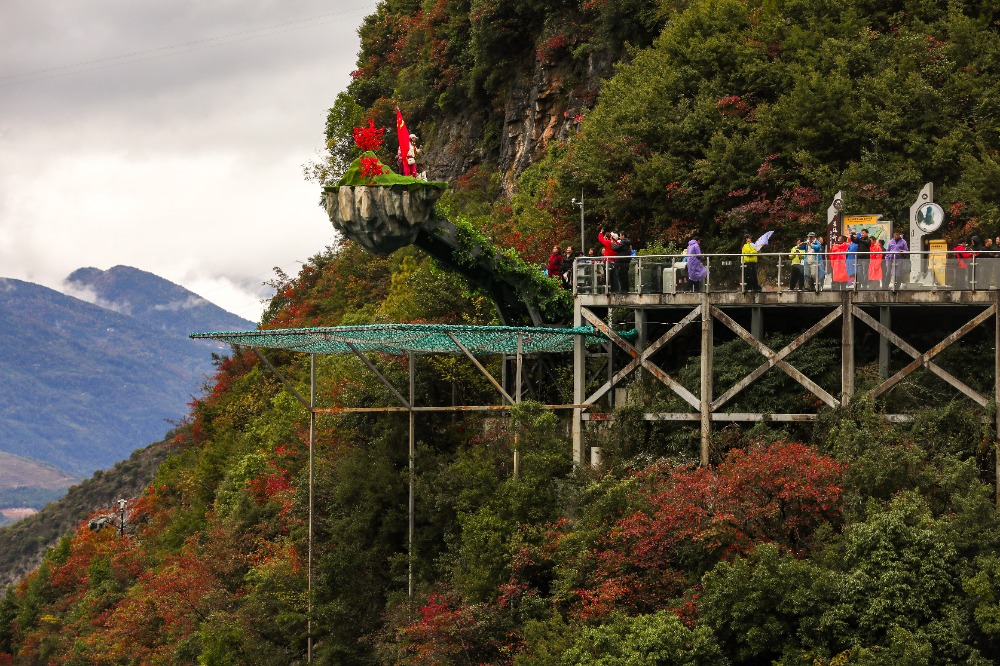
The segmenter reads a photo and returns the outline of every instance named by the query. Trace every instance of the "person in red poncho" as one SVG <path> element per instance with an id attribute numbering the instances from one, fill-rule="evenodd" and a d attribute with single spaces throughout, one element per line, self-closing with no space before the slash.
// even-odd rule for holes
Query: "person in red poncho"
<path id="1" fill-rule="evenodd" d="M 954 248 L 952 256 L 953 271 L 953 288 L 963 290 L 969 288 L 969 261 L 972 257 L 972 253 L 969 251 L 964 239 L 960 239 Z"/>
<path id="2" fill-rule="evenodd" d="M 871 242 L 870 251 L 870 260 L 868 266 L 868 286 L 872 289 L 880 289 L 884 288 L 883 262 L 884 250 L 881 239 L 875 239 Z"/>
<path id="3" fill-rule="evenodd" d="M 560 278 L 561 276 L 562 254 L 558 245 L 554 245 L 552 249 L 546 265 L 547 271 L 547 276 L 555 278 Z"/>
<path id="4" fill-rule="evenodd" d="M 830 259 L 832 267 L 833 290 L 845 290 L 850 280 L 846 262 L 848 249 L 850 245 L 847 241 L 846 237 L 841 235 L 837 238 L 837 242 L 832 244 L 830 250 Z"/>

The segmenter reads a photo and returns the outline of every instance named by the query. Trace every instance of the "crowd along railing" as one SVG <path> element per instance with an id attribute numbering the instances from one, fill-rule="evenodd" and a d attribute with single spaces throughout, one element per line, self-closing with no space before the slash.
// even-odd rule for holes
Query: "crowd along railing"
<path id="1" fill-rule="evenodd" d="M 705 254 L 689 257 L 685 255 L 637 255 L 618 257 L 579 257 L 575 259 L 568 286 L 577 294 L 671 294 L 687 292 L 756 292 L 871 290 L 946 290 L 967 291 L 1000 289 L 1000 251 L 944 251 L 861 253 L 829 252 L 799 254 L 763 252 L 747 256 L 739 253 Z M 699 262 L 704 270 L 699 270 L 694 262 Z"/>

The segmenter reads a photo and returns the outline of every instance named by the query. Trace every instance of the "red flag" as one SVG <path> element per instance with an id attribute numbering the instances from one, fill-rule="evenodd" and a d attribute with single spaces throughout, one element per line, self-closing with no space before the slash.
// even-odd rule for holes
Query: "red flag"
<path id="1" fill-rule="evenodd" d="M 410 150 L 410 135 L 400 110 L 397 107 L 397 130 L 399 149 L 399 156 L 402 166 L 403 175 L 411 176 L 416 174 L 411 172 L 411 167 L 408 163 L 408 157 Z M 415 164 L 412 168 L 415 173 Z"/>

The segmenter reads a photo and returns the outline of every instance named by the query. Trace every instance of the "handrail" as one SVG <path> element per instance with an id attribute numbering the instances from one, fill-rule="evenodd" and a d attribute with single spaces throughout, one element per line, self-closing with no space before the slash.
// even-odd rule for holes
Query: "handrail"
<path id="1" fill-rule="evenodd" d="M 865 291 L 930 290 L 974 291 L 1000 289 L 1000 250 L 968 250 L 869 252 L 826 251 L 817 253 L 761 252 L 750 255 L 739 253 L 715 253 L 695 255 L 705 269 L 703 278 L 696 281 L 688 279 L 686 254 L 576 257 L 573 263 L 571 286 L 574 294 L 647 293 L 667 294 L 683 291 L 738 292 L 766 291 L 771 292 L 841 290 Z"/>

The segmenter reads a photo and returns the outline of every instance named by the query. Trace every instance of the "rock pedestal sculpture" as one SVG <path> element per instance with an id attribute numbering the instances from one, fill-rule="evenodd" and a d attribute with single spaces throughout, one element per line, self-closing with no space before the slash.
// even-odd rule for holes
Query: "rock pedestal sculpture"
<path id="1" fill-rule="evenodd" d="M 414 189 L 374 186 L 343 186 L 325 191 L 327 213 L 336 230 L 360 244 L 366 249 L 378 255 L 387 255 L 400 248 L 414 243 L 421 230 L 428 231 L 435 227 L 433 211 L 434 204 L 441 195 L 441 190 L 429 187 Z"/>

